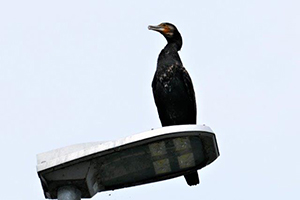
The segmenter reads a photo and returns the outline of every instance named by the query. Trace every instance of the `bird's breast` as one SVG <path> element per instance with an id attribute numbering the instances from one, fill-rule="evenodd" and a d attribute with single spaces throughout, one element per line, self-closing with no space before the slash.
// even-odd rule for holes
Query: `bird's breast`
<path id="1" fill-rule="evenodd" d="M 173 76 L 175 75 L 175 65 L 171 65 L 166 68 L 162 70 L 158 71 L 157 70 L 156 76 L 157 76 L 156 78 L 158 79 L 158 83 L 162 85 L 166 90 L 171 90 L 172 88 L 173 83 L 172 85 L 173 80 L 177 77 Z"/>

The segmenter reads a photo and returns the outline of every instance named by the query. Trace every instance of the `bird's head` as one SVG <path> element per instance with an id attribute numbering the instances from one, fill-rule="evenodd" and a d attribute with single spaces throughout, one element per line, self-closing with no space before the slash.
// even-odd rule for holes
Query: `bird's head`
<path id="1" fill-rule="evenodd" d="M 170 23 L 165 22 L 155 26 L 149 25 L 148 28 L 150 30 L 156 31 L 160 33 L 165 37 L 169 44 L 170 43 L 174 43 L 178 44 L 179 51 L 182 45 L 182 38 L 178 30 L 175 25 L 174 25 Z"/>

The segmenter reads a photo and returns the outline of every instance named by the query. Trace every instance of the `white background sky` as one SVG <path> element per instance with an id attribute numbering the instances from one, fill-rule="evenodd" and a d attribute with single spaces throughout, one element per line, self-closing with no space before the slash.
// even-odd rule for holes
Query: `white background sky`
<path id="1" fill-rule="evenodd" d="M 146 30 L 148 25 L 167 21 L 175 24 L 181 32 L 184 42 L 180 55 L 193 80 L 198 106 L 198 124 L 205 124 L 211 127 L 217 135 L 221 156 L 208 167 L 199 171 L 201 184 L 195 187 L 189 187 L 183 177 L 137 187 L 101 193 L 94 196 L 94 200 L 175 199 L 208 200 L 299 199 L 300 177 L 299 141 L 300 97 L 300 50 L 299 1 L 260 0 L 244 1 L 239 0 L 189 1 L 56 1 L 23 1 L 0 1 L 0 150 L 1 165 L 0 200 L 37 200 L 44 199 L 41 185 L 36 172 L 36 154 L 72 144 L 108 140 L 113 140 L 161 126 L 152 95 L 151 83 L 156 66 L 157 56 L 166 43 L 165 39 L 158 33 Z"/>

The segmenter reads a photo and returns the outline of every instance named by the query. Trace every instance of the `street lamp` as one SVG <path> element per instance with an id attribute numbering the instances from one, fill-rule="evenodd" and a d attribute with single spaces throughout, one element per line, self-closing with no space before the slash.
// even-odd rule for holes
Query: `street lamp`
<path id="1" fill-rule="evenodd" d="M 63 200 L 78 200 L 81 198 L 91 198 L 98 192 L 123 188 L 159 181 L 176 177 L 189 173 L 202 168 L 214 161 L 219 155 L 217 143 L 215 135 L 209 127 L 197 125 L 180 125 L 178 126 L 170 126 L 157 129 L 130 136 L 114 141 L 89 143 L 74 145 L 39 154 L 37 156 L 37 171 L 43 187 L 45 197 L 48 198 Z"/>

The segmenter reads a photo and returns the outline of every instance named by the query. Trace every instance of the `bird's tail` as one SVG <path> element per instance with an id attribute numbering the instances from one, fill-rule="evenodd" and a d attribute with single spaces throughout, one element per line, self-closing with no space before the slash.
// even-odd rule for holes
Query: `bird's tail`
<path id="1" fill-rule="evenodd" d="M 185 174 L 184 176 L 186 181 L 189 186 L 191 186 L 196 185 L 200 183 L 197 171 L 195 171 L 189 174 Z"/>

